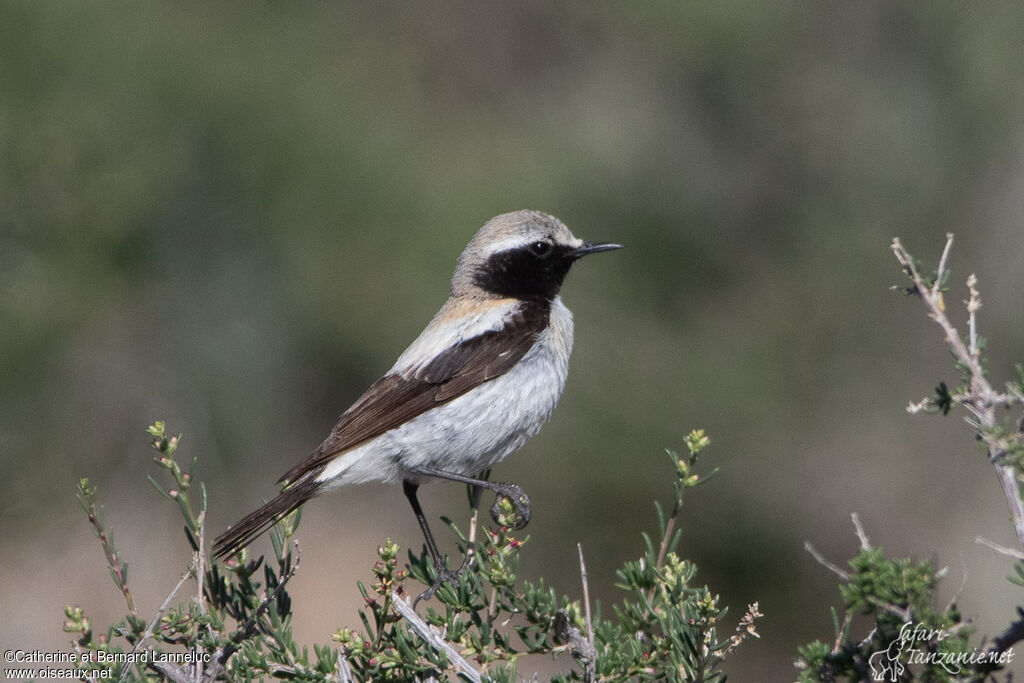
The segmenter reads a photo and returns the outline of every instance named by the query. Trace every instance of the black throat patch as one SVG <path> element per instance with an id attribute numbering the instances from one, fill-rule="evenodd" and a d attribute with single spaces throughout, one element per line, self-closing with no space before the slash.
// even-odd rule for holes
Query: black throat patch
<path id="1" fill-rule="evenodd" d="M 565 277 L 575 259 L 570 255 L 573 249 L 555 244 L 545 255 L 539 256 L 525 246 L 496 253 L 490 256 L 484 264 L 478 268 L 474 275 L 474 283 L 481 288 L 499 296 L 516 298 L 526 301 L 551 301 L 558 293 Z"/>

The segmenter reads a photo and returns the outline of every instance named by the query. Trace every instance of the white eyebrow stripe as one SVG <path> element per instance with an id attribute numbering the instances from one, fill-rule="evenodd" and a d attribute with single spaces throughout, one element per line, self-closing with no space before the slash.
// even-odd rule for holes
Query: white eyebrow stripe
<path id="1" fill-rule="evenodd" d="M 522 247 L 540 239 L 549 239 L 549 236 L 537 236 L 531 237 L 527 235 L 520 234 L 516 235 L 512 235 L 493 241 L 486 245 L 486 255 L 489 256 L 500 252 Z M 583 240 L 578 238 L 574 238 L 571 244 L 566 246 L 578 247 L 583 244 Z"/>
<path id="2" fill-rule="evenodd" d="M 490 243 L 486 245 L 486 253 L 490 255 L 504 251 L 524 246 L 529 242 L 521 235 L 512 235 Z"/>

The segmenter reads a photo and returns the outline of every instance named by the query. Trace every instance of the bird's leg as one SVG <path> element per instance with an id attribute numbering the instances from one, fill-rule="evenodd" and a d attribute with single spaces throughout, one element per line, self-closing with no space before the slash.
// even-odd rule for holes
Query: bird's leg
<path id="1" fill-rule="evenodd" d="M 405 479 L 403 483 L 403 490 L 412 508 L 425 539 L 428 550 L 435 566 L 436 578 L 430 587 L 414 599 L 413 608 L 414 610 L 421 599 L 430 599 L 445 581 L 456 581 L 463 568 L 456 572 L 450 571 L 444 558 L 440 553 L 429 527 L 428 523 L 417 497 L 418 483 Z"/>
<path id="2" fill-rule="evenodd" d="M 496 493 L 496 499 L 490 509 L 490 513 L 495 522 L 499 524 L 500 509 L 499 504 L 500 498 L 508 498 L 513 504 L 519 519 L 512 527 L 517 530 L 525 527 L 530 522 L 530 503 L 529 498 L 518 484 L 511 483 L 493 482 L 435 469 L 430 467 L 420 466 L 411 471 L 415 474 L 429 476 L 451 480 L 490 490 Z"/>

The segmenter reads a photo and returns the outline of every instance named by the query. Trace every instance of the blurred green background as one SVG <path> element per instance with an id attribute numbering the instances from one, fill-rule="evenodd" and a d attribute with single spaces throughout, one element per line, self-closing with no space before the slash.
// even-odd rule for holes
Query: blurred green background
<path id="1" fill-rule="evenodd" d="M 789 681 L 797 644 L 832 634 L 828 607 L 840 601 L 832 576 L 802 550 L 806 538 L 839 564 L 857 550 L 849 513 L 859 511 L 871 540 L 897 555 L 932 556 L 951 569 L 942 594 L 952 598 L 966 573 L 959 604 L 991 636 L 1009 624 L 1020 595 L 1003 579 L 1010 563 L 973 543 L 976 535 L 1013 543 L 997 482 L 959 418 L 911 418 L 903 407 L 953 376 L 950 360 L 920 304 L 888 290 L 902 278 L 887 245 L 898 233 L 914 254 L 934 264 L 948 230 L 955 232 L 953 305 L 963 298 L 962 279 L 973 270 L 981 279 L 992 378 L 1005 381 L 1024 352 L 1018 297 L 1024 277 L 1024 9 L 1018 3 L 553 3 L 451 4 L 67 3 L 31 1 L 0 4 L 0 542 L 0 646 L 63 649 L 62 606 L 77 602 L 101 625 L 121 615 L 121 603 L 72 490 L 81 475 L 98 484 L 143 613 L 153 613 L 188 561 L 176 515 L 150 488 L 146 425 L 158 418 L 182 433 L 211 495 L 210 528 L 217 532 L 272 493 L 274 479 L 318 444 L 342 410 L 388 367 L 444 300 L 455 258 L 480 224 L 497 213 L 526 207 L 550 211 L 586 239 L 621 241 L 628 249 L 579 264 L 562 292 L 578 323 L 569 386 L 550 425 L 494 475 L 524 485 L 535 505 L 522 575 L 548 577 L 563 593 L 579 594 L 575 542 L 584 544 L 592 589 L 607 613 L 616 597 L 614 567 L 640 553 L 639 531 L 654 529 L 653 498 L 670 496 L 665 447 L 679 448 L 691 427 L 707 428 L 720 474 L 687 501 L 681 547 L 737 619 L 748 602 L 761 601 L 763 639 L 746 644 L 726 665 L 733 681 Z M 292 584 L 299 641 L 326 642 L 336 627 L 356 625 L 356 579 L 366 579 L 384 536 L 418 548 L 422 538 L 397 488 L 369 486 L 322 498 L 305 509 L 303 568 Z M 462 488 L 434 485 L 424 498 L 430 515 L 462 515 Z"/>

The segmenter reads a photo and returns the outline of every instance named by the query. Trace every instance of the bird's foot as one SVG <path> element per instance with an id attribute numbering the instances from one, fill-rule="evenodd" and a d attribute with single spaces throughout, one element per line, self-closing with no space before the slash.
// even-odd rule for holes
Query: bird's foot
<path id="1" fill-rule="evenodd" d="M 473 553 L 469 553 L 457 570 L 452 570 L 447 567 L 446 563 L 442 563 L 432 584 L 423 592 L 417 596 L 413 602 L 413 609 L 415 610 L 419 602 L 424 599 L 428 600 L 435 595 L 440 588 L 446 583 L 457 584 L 461 575 L 467 571 L 471 563 Z"/>
<path id="2" fill-rule="evenodd" d="M 518 530 L 523 528 L 530 522 L 530 502 L 529 498 L 519 485 L 511 483 L 496 483 L 492 486 L 496 494 L 496 498 L 490 509 L 491 518 L 498 524 Z M 515 516 L 511 521 L 508 514 L 502 510 L 501 501 L 507 498 L 513 505 Z"/>

